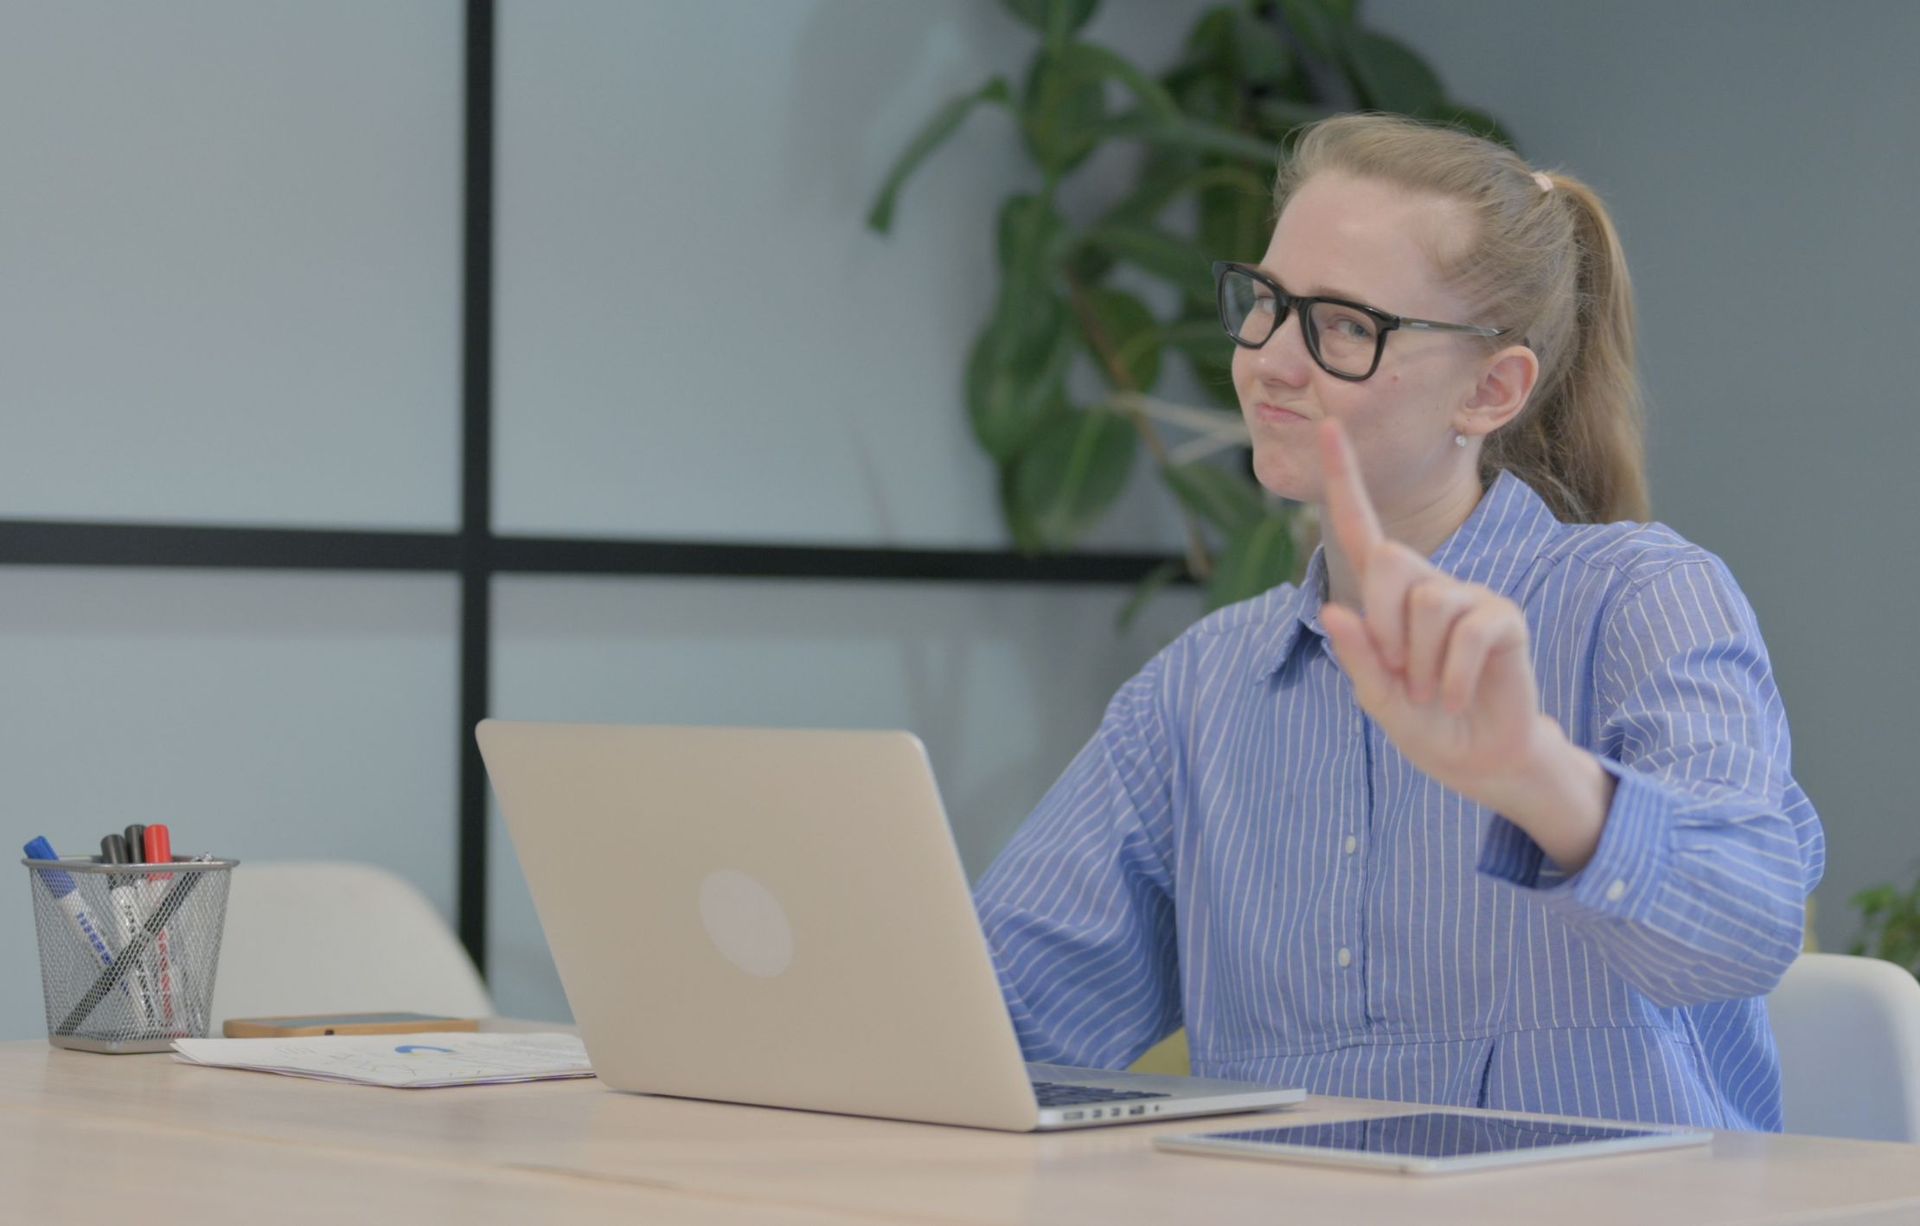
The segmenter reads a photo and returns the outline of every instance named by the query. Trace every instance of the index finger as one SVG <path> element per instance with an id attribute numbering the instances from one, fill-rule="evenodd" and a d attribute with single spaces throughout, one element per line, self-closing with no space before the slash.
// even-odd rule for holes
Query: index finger
<path id="1" fill-rule="evenodd" d="M 1368 496 L 1356 456 L 1340 422 L 1328 418 L 1320 425 L 1321 463 L 1327 515 L 1339 545 L 1357 574 L 1363 576 L 1371 553 L 1385 541 L 1377 515 Z"/>

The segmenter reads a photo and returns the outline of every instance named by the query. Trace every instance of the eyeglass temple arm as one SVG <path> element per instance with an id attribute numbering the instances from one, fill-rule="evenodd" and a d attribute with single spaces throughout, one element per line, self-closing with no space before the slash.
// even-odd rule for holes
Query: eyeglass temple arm
<path id="1" fill-rule="evenodd" d="M 1509 330 L 1505 328 L 1488 328 L 1483 326 L 1447 323 L 1435 321 L 1405 318 L 1401 318 L 1398 322 L 1399 327 L 1409 330 L 1443 331 L 1464 333 L 1486 337 L 1495 337 L 1506 334 Z"/>

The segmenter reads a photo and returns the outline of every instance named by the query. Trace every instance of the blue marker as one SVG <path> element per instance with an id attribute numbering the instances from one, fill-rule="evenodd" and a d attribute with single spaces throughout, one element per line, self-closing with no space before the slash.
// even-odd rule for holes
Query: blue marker
<path id="1" fill-rule="evenodd" d="M 74 933 L 93 950 L 102 967 L 111 968 L 114 963 L 112 948 L 81 899 L 72 876 L 64 871 L 42 870 L 35 874 L 56 901 Z M 58 857 L 45 837 L 37 837 L 25 845 L 24 851 L 29 859 L 57 862 Z"/>

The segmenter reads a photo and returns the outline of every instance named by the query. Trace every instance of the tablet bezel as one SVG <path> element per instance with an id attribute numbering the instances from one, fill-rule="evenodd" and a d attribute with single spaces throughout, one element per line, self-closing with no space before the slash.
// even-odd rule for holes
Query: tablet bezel
<path id="1" fill-rule="evenodd" d="M 1518 1114 L 1433 1109 L 1358 1119 L 1291 1123 L 1269 1131 L 1347 1124 L 1355 1124 L 1432 1115 L 1536 1125 L 1560 1123 L 1592 1127 L 1640 1129 L 1638 1135 L 1577 1141 L 1564 1144 L 1438 1157 L 1238 1139 L 1236 1134 L 1251 1131 L 1244 1128 L 1220 1133 L 1163 1135 L 1154 1138 L 1154 1147 L 1171 1152 L 1307 1163 L 1428 1175 L 1481 1170 L 1695 1146 L 1710 1143 L 1713 1133 L 1707 1130 L 1610 1121 L 1564 1120 Z"/>

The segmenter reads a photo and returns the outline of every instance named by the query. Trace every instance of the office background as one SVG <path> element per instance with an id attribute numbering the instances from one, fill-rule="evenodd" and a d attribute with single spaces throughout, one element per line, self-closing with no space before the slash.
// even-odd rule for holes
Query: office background
<path id="1" fill-rule="evenodd" d="M 0 0 L 0 520 L 308 528 L 417 534 L 443 567 L 305 570 L 0 565 L 0 771 L 17 840 L 42 832 L 71 853 L 127 821 L 170 821 L 179 847 L 260 859 L 343 856 L 388 864 L 457 918 L 461 709 L 463 356 L 467 5 L 458 2 L 186 0 L 137 7 Z M 989 234 L 998 199 L 1025 174 L 1010 121 L 983 114 L 912 184 L 890 239 L 861 227 L 865 206 L 895 152 L 941 100 L 1025 59 L 1030 36 L 988 0 L 500 0 L 492 29 L 491 527 L 512 536 L 861 548 L 876 574 L 1004 550 L 990 472 L 963 423 L 958 373 L 994 287 Z M 1834 4 L 1367 0 L 1366 13 L 1428 55 L 1456 95 L 1499 114 L 1533 157 L 1592 179 L 1612 201 L 1638 279 L 1658 516 L 1728 559 L 1759 611 L 1795 730 L 1797 771 L 1829 825 L 1832 858 L 1818 923 L 1829 948 L 1852 932 L 1851 892 L 1920 868 L 1920 830 L 1900 783 L 1920 662 L 1904 624 L 1920 590 L 1902 546 L 1908 461 L 1920 448 L 1907 355 L 1920 159 L 1912 129 L 1920 10 L 1899 0 Z M 1127 634 L 1112 629 L 1126 584 L 1044 581 L 987 565 L 980 579 L 513 573 L 490 582 L 490 711 L 516 717 L 914 727 L 927 740 L 969 870 L 979 871 L 1089 731 L 1111 689 L 1196 612 L 1191 595 L 1168 596 Z M 564 1005 L 504 832 L 489 822 L 485 969 L 503 1012 L 564 1017 Z M 1089 34 L 1149 63 L 1166 63 L 1200 3 L 1107 0 Z M 1 944 L 0 1038 L 40 1033 L 24 872 L 0 880 L 17 939 Z M 1156 553 L 1178 541 L 1161 493 L 1143 479 L 1089 550 Z"/>

